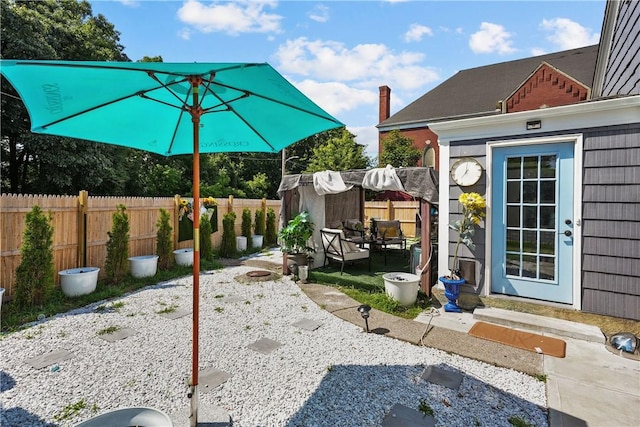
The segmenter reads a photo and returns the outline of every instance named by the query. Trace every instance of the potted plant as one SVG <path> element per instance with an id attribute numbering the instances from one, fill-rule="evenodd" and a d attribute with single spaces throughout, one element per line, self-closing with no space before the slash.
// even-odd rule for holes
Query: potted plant
<path id="1" fill-rule="evenodd" d="M 287 258 L 292 260 L 298 266 L 307 264 L 307 257 L 316 251 L 313 247 L 309 245 L 309 241 L 313 235 L 314 225 L 309 216 L 308 212 L 301 212 L 289 222 L 287 226 L 281 229 L 278 235 L 281 242 L 281 250 L 288 255 Z"/>
<path id="2" fill-rule="evenodd" d="M 265 217 L 264 212 L 261 208 L 255 211 L 254 224 L 253 246 L 260 249 L 263 247 L 265 230 Z"/>
<path id="3" fill-rule="evenodd" d="M 485 215 L 486 201 L 482 196 L 474 192 L 462 193 L 459 198 L 459 202 L 462 206 L 462 218 L 449 225 L 451 229 L 456 231 L 458 235 L 450 271 L 448 275 L 438 278 L 445 285 L 445 295 L 449 301 L 445 306 L 445 311 L 454 312 L 462 312 L 456 302 L 459 296 L 460 286 L 465 283 L 465 280 L 460 274 L 458 266 L 458 253 L 460 244 L 463 244 L 473 251 L 476 247 L 472 239 L 475 233 L 475 227 L 480 224 Z"/>

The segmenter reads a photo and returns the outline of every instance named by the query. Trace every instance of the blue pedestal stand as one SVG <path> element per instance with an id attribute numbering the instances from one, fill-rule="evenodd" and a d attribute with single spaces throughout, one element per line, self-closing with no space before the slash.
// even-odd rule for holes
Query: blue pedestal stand
<path id="1" fill-rule="evenodd" d="M 445 312 L 455 312 L 459 313 L 463 311 L 460 308 L 457 304 L 457 300 L 459 296 L 460 290 L 460 286 L 465 283 L 465 278 L 457 279 L 451 279 L 444 277 L 440 277 L 439 280 L 444 284 L 445 288 L 445 297 L 450 301 L 444 306 Z"/>

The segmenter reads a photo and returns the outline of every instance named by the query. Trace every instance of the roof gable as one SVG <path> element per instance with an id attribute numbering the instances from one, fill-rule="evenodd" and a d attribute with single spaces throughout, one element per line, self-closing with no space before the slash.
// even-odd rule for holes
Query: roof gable
<path id="1" fill-rule="evenodd" d="M 502 112 L 513 112 L 524 111 L 571 104 L 587 100 L 590 94 L 589 86 L 574 79 L 560 70 L 543 61 L 533 73 L 510 95 L 506 99 L 502 108 Z"/>
<path id="2" fill-rule="evenodd" d="M 590 85 L 593 79 L 598 45 L 580 48 L 534 57 L 484 66 L 461 71 L 445 81 L 378 125 L 380 127 L 466 117 L 495 114 L 497 103 L 505 100 L 530 77 L 533 71 L 545 62 L 583 84 Z"/>

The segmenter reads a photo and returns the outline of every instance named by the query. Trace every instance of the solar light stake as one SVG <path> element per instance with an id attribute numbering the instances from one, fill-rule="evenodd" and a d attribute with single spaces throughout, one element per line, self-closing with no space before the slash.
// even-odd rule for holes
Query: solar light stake
<path id="1" fill-rule="evenodd" d="M 369 333 L 368 320 L 370 313 L 371 308 L 369 305 L 363 304 L 358 307 L 358 310 L 365 321 L 366 328 L 366 332 Z"/>

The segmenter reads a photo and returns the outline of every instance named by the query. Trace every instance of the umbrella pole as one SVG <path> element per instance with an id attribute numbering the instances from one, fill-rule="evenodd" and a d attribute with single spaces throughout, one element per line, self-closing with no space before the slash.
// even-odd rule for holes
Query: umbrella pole
<path id="1" fill-rule="evenodd" d="M 200 205 L 199 200 L 200 196 L 199 145 L 199 130 L 200 118 L 202 111 L 199 106 L 198 98 L 199 86 L 201 79 L 198 75 L 190 77 L 193 93 L 193 104 L 190 109 L 193 125 L 193 142 L 194 146 L 193 155 L 193 205 L 194 209 L 193 232 L 194 257 L 193 266 L 193 327 L 192 350 L 192 377 L 190 391 L 191 399 L 190 412 L 190 427 L 196 427 L 198 423 L 199 398 L 198 391 L 199 353 L 199 301 L 200 249 L 199 227 L 200 219 Z"/>

